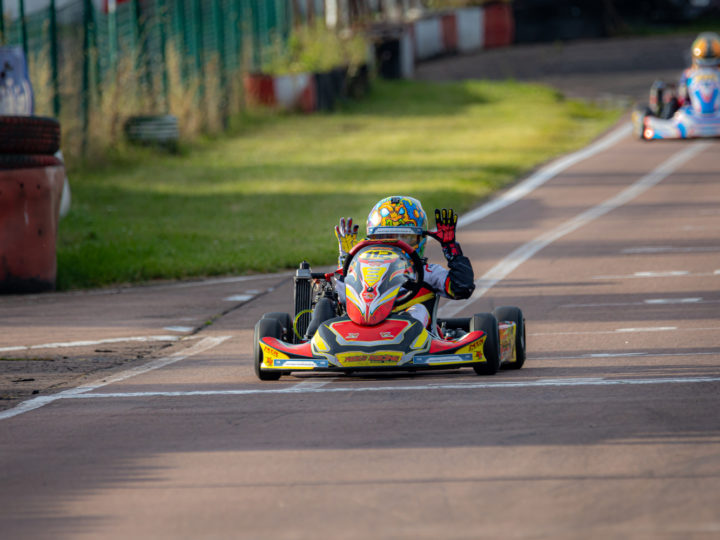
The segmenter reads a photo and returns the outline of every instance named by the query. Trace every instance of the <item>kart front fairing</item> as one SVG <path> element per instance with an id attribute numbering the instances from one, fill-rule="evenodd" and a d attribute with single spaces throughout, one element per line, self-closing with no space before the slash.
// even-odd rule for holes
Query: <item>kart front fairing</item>
<path id="1" fill-rule="evenodd" d="M 419 321 L 404 312 L 392 315 L 377 325 L 371 326 L 359 325 L 346 316 L 335 318 L 323 323 L 309 342 L 298 344 L 290 344 L 276 338 L 264 337 L 259 341 L 262 352 L 262 369 L 287 372 L 296 370 L 307 371 L 407 370 L 471 366 L 487 363 L 483 353 L 486 334 L 481 331 L 470 332 L 456 340 L 441 339 L 428 332 Z"/>

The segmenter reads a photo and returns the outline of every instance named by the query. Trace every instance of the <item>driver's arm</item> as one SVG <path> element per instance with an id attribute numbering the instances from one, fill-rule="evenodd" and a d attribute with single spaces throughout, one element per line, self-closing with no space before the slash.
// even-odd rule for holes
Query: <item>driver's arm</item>
<path id="1" fill-rule="evenodd" d="M 448 259 L 448 266 L 449 270 L 445 283 L 445 293 L 451 298 L 459 300 L 469 298 L 472 294 L 475 288 L 474 272 L 470 260 L 465 256 L 461 254 Z"/>
<path id="2" fill-rule="evenodd" d="M 462 250 L 456 239 L 455 233 L 458 217 L 452 209 L 435 209 L 436 231 L 428 231 L 427 235 L 432 236 L 441 243 L 442 249 L 448 263 L 448 273 L 443 285 L 443 293 L 452 299 L 462 299 L 469 298 L 475 289 L 473 269 L 469 259 L 463 255 Z"/>

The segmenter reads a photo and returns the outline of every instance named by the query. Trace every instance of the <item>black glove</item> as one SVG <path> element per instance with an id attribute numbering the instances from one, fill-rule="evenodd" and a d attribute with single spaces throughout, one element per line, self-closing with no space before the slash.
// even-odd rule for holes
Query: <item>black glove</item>
<path id="1" fill-rule="evenodd" d="M 443 250 L 445 257 L 449 261 L 462 254 L 461 246 L 456 242 L 455 233 L 458 217 L 453 210 L 441 209 L 443 210 L 435 209 L 436 231 L 428 231 L 427 235 L 431 236 L 439 241 Z"/>

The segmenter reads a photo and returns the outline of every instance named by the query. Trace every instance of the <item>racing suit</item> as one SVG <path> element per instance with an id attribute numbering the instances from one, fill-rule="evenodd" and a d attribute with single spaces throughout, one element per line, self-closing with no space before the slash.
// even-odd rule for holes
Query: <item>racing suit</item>
<path id="1" fill-rule="evenodd" d="M 679 109 L 687 105 L 691 105 L 691 98 L 689 90 L 694 77 L 703 71 L 711 70 L 720 68 L 696 67 L 689 67 L 682 72 L 677 88 L 677 95 L 670 99 L 664 106 L 661 117 L 667 119 L 671 118 Z"/>

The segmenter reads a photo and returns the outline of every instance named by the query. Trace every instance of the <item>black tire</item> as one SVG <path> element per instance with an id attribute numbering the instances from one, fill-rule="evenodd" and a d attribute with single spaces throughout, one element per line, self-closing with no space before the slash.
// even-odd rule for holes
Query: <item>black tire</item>
<path id="1" fill-rule="evenodd" d="M 40 168 L 63 165 L 63 162 L 59 159 L 51 155 L 18 155 L 4 154 L 0 153 L 0 170 L 26 169 L 31 168 Z"/>
<path id="2" fill-rule="evenodd" d="M 262 316 L 262 320 L 267 318 L 276 320 L 282 328 L 282 333 L 280 339 L 287 342 L 292 342 L 293 331 L 292 324 L 292 319 L 288 313 L 280 312 L 270 312 L 272 313 L 267 313 Z"/>
<path id="3" fill-rule="evenodd" d="M 60 124 L 56 119 L 36 116 L 0 116 L 0 154 L 35 154 L 52 156 L 60 149 Z"/>
<path id="4" fill-rule="evenodd" d="M 126 122 L 124 127 L 127 138 L 131 142 L 146 145 L 153 145 L 167 148 L 173 151 L 177 150 L 179 139 L 179 129 L 177 116 L 169 115 L 151 115 L 147 116 L 138 116 L 130 117 Z"/>
<path id="5" fill-rule="evenodd" d="M 503 306 L 495 309 L 493 313 L 498 321 L 503 321 L 514 322 L 516 325 L 516 337 L 515 341 L 516 361 L 508 364 L 504 364 L 500 367 L 504 369 L 520 369 L 524 364 L 526 357 L 526 337 L 525 320 L 522 312 L 518 307 L 510 306 Z"/>
<path id="6" fill-rule="evenodd" d="M 264 337 L 272 337 L 281 339 L 282 335 L 282 328 L 279 322 L 273 318 L 263 318 L 255 325 L 254 336 L 254 367 L 256 375 L 261 381 L 275 381 L 280 379 L 282 371 L 263 371 L 261 368 L 263 357 L 262 350 L 260 346 L 260 339 Z"/>
<path id="7" fill-rule="evenodd" d="M 493 375 L 498 371 L 500 362 L 499 339 L 499 331 L 497 319 L 492 313 L 480 313 L 473 316 L 470 322 L 470 332 L 479 330 L 485 332 L 487 336 L 484 344 L 484 348 L 483 352 L 487 362 L 473 367 L 477 375 Z"/>

